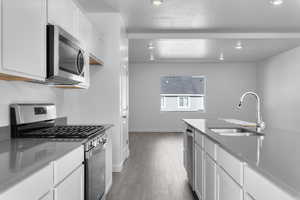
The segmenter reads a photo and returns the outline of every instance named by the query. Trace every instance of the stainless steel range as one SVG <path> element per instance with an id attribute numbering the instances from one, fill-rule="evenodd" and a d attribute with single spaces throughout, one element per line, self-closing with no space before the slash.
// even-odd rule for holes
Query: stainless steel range
<path id="1" fill-rule="evenodd" d="M 107 142 L 107 136 L 104 131 L 106 127 L 93 125 L 89 126 L 58 126 L 55 124 L 56 114 L 56 108 L 54 104 L 12 104 L 10 107 L 11 131 L 11 138 L 41 138 L 80 139 L 84 140 L 85 152 L 85 200 L 101 200 L 105 199 L 105 146 Z"/>

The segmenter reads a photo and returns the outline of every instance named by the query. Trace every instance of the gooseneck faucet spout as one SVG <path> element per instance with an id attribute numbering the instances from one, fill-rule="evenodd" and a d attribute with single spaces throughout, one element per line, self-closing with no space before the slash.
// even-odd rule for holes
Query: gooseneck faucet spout
<path id="1" fill-rule="evenodd" d="M 259 129 L 262 130 L 265 128 L 265 122 L 263 122 L 261 114 L 261 102 L 260 98 L 257 93 L 250 91 L 245 93 L 241 96 L 240 101 L 237 107 L 240 109 L 241 108 L 243 103 L 246 96 L 251 95 L 255 97 L 257 101 L 257 128 L 261 128 Z"/>

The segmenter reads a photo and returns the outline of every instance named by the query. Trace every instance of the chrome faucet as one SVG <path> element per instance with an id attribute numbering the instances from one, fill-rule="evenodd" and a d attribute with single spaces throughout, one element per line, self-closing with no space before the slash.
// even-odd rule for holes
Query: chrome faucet
<path id="1" fill-rule="evenodd" d="M 238 106 L 239 110 L 242 106 L 242 102 L 243 103 L 245 97 L 249 95 L 251 95 L 255 96 L 255 97 L 257 101 L 257 121 L 256 125 L 258 129 L 263 130 L 265 127 L 265 122 L 262 121 L 261 110 L 261 102 L 259 97 L 257 93 L 249 91 L 249 92 L 244 93 L 241 97 Z"/>

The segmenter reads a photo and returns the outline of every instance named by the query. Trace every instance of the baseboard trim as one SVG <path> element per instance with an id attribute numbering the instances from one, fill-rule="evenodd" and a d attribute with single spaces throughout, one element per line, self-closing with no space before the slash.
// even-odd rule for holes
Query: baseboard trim
<path id="1" fill-rule="evenodd" d="M 114 172 L 121 172 L 123 169 L 123 161 L 121 164 L 117 165 L 113 165 L 112 170 Z"/>

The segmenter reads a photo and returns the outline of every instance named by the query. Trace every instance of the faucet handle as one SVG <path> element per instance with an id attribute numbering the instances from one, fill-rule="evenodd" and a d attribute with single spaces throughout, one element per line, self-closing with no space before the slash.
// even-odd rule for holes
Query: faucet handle
<path id="1" fill-rule="evenodd" d="M 258 128 L 261 128 L 259 129 L 264 130 L 266 126 L 265 122 L 262 121 L 258 123 Z"/>

